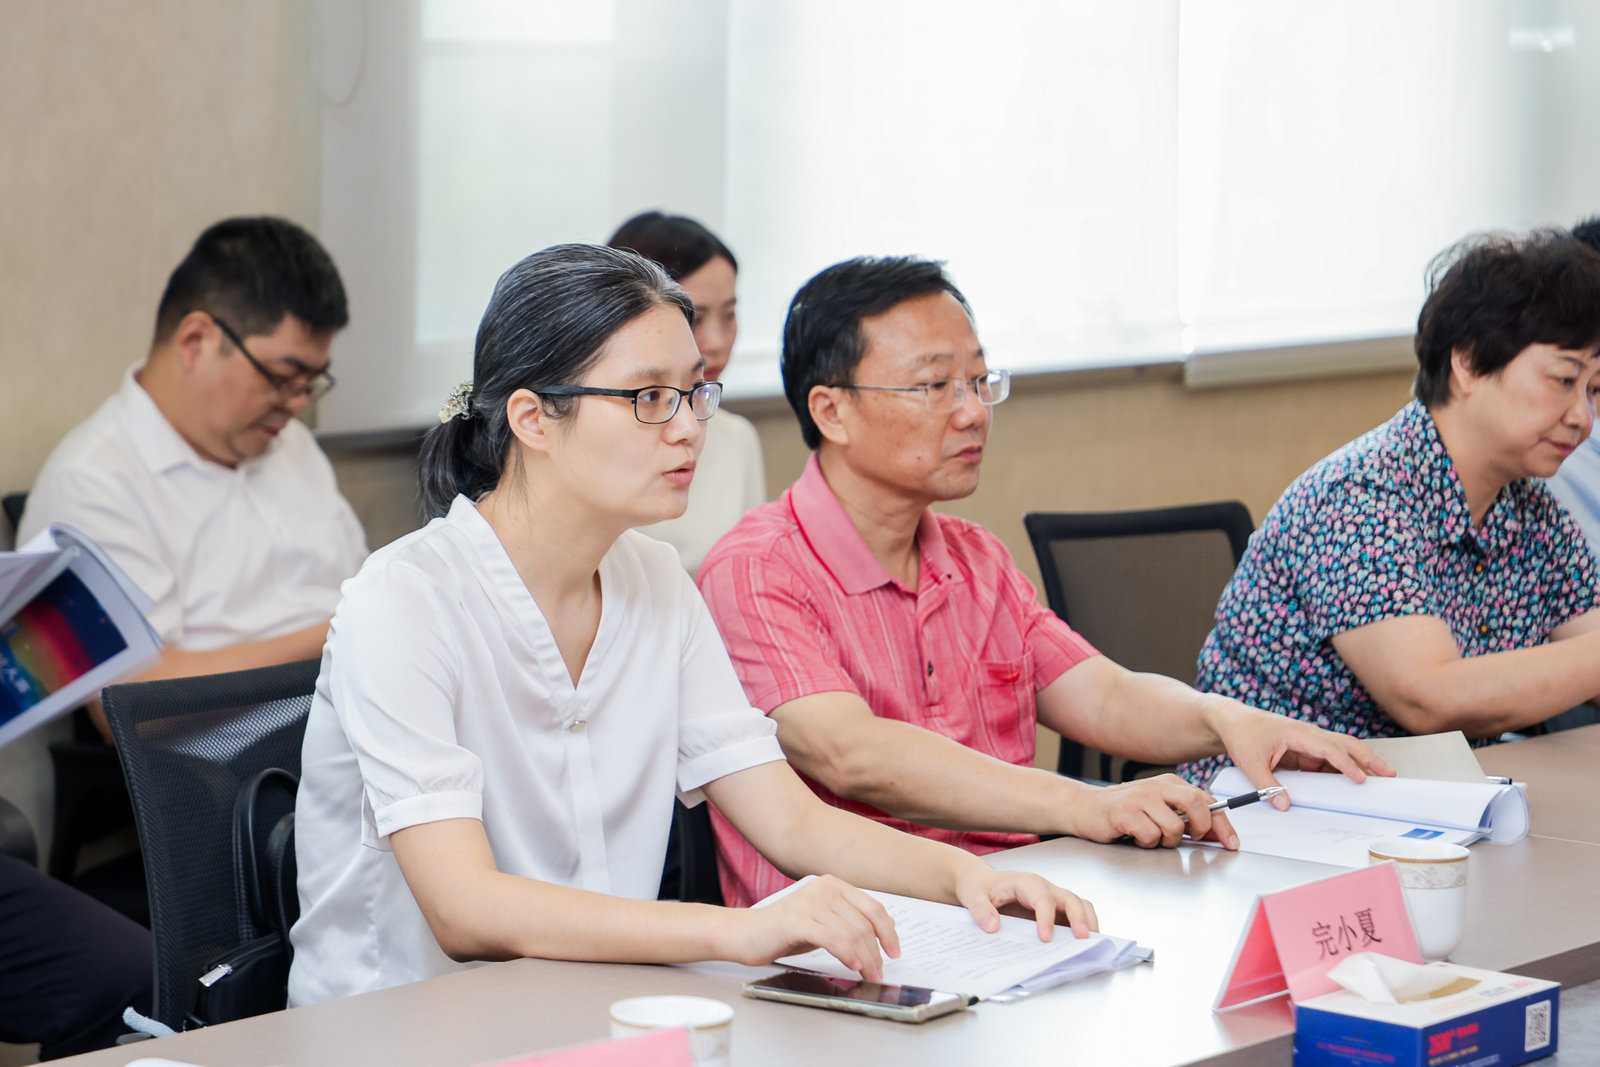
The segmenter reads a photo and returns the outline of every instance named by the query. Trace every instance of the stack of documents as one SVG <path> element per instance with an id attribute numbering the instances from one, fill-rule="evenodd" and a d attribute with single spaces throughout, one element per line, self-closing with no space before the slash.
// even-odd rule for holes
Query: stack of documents
<path id="1" fill-rule="evenodd" d="M 1483 839 L 1505 845 L 1522 839 L 1529 831 L 1529 810 L 1525 795 L 1518 785 L 1487 781 L 1479 774 L 1477 781 L 1452 781 L 1401 777 L 1387 778 L 1372 776 L 1360 785 L 1336 773 L 1286 771 L 1275 775 L 1288 792 L 1293 807 L 1285 813 L 1264 802 L 1230 810 L 1227 814 L 1239 836 L 1242 851 L 1351 867 L 1366 866 L 1368 844 L 1384 837 L 1410 837 L 1464 845 Z M 1210 791 L 1220 799 L 1250 792 L 1254 787 L 1237 768 L 1228 767 L 1211 784 Z"/>
<path id="2" fill-rule="evenodd" d="M 86 701 L 104 686 L 136 672 L 158 659 L 162 641 L 142 615 L 150 601 L 87 536 L 57 523 L 14 552 L 0 552 L 0 746 Z"/>
<path id="3" fill-rule="evenodd" d="M 1077 979 L 1149 959 L 1149 953 L 1131 940 L 1097 933 L 1079 940 L 1068 927 L 1056 926 L 1052 941 L 1041 942 L 1035 921 L 1002 915 L 1000 931 L 986 934 L 964 908 L 886 893 L 865 891 L 884 906 L 895 923 L 902 955 L 897 959 L 884 958 L 883 983 L 920 986 L 992 1000 L 1009 1000 Z M 859 976 L 821 949 L 780 959 L 781 965 L 853 980 Z M 793 890 L 792 885 L 756 906 L 768 903 Z"/>

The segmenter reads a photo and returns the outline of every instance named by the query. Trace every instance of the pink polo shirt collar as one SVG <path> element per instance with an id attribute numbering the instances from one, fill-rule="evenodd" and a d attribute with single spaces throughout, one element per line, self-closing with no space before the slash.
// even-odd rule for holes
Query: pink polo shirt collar
<path id="1" fill-rule="evenodd" d="M 882 566 L 829 485 L 821 470 L 817 454 L 812 453 L 801 476 L 792 486 L 788 494 L 791 509 L 803 535 L 818 558 L 848 595 L 862 595 L 888 584 L 906 588 Z M 945 581 L 959 580 L 959 575 L 951 564 L 943 531 L 930 509 L 925 509 L 919 520 L 917 535 L 921 574 Z"/>

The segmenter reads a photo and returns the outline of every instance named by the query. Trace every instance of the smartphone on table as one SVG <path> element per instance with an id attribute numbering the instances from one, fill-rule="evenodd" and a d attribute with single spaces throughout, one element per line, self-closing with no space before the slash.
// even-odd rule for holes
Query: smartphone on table
<path id="1" fill-rule="evenodd" d="M 915 986 L 893 985 L 838 978 L 798 971 L 785 971 L 761 979 L 745 982 L 743 996 L 842 1011 L 903 1022 L 916 1023 L 965 1009 L 977 1001 L 973 997 Z"/>

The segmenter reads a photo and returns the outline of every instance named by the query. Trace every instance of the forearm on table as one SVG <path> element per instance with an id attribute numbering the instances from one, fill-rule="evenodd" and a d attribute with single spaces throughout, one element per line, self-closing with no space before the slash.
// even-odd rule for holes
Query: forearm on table
<path id="1" fill-rule="evenodd" d="M 762 767 L 760 782 L 730 783 L 735 789 L 715 785 L 713 798 L 725 815 L 775 867 L 790 877 L 799 878 L 809 874 L 831 874 L 858 886 L 957 904 L 956 885 L 963 871 L 983 861 L 960 849 L 905 833 L 822 802 L 783 764 L 781 775 Z"/>
<path id="2" fill-rule="evenodd" d="M 217 674 L 275 665 L 320 656 L 329 624 L 323 622 L 279 637 L 244 643 L 210 651 L 197 652 L 171 647 L 165 648 L 155 666 L 128 681 L 143 682 Z M 113 741 L 101 701 L 96 695 L 86 705 L 91 719 L 99 732 L 108 742 Z"/>
<path id="3" fill-rule="evenodd" d="M 222 673 L 280 664 L 320 656 L 329 625 L 324 621 L 297 631 L 271 638 L 241 643 L 209 651 L 193 651 L 170 647 L 164 650 L 158 664 L 134 680 L 144 681 Z"/>
<path id="4" fill-rule="evenodd" d="M 450 819 L 398 829 L 389 839 L 398 865 L 441 950 L 457 961 L 507 959 L 525 957 L 595 961 L 684 962 L 716 958 L 727 931 L 727 910 L 706 905 L 622 898 L 508 874 L 498 870 L 481 822 L 474 819 Z"/>
<path id="5" fill-rule="evenodd" d="M 786 730 L 780 719 L 780 740 L 793 765 L 838 796 L 867 803 L 895 817 L 940 828 L 1031 833 L 1069 833 L 1066 812 L 1092 787 L 1038 768 L 1016 766 L 968 748 L 951 739 L 912 724 L 870 717 L 852 724 L 844 737 L 827 730 Z"/>
<path id="6" fill-rule="evenodd" d="M 1600 694 L 1600 633 L 1585 636 L 1522 649 L 1416 665 L 1411 671 L 1396 671 L 1397 682 L 1371 693 L 1392 719 L 1414 735 L 1460 729 L 1470 737 L 1487 737 L 1533 725 Z"/>
<path id="7" fill-rule="evenodd" d="M 1131 671 L 1098 657 L 1078 665 L 1045 688 L 1038 696 L 1039 720 L 1064 736 L 1099 751 L 1152 764 L 1174 764 L 1223 752 L 1224 720 L 1241 710 L 1237 702 L 1199 692 L 1181 682 L 1161 675 Z"/>
<path id="8" fill-rule="evenodd" d="M 629 899 L 493 872 L 473 876 L 477 884 L 440 899 L 427 914 L 431 929 L 444 952 L 457 960 L 500 960 L 524 957 L 600 962 L 674 963 L 726 958 L 718 949 L 727 923 L 727 909 L 701 904 Z"/>

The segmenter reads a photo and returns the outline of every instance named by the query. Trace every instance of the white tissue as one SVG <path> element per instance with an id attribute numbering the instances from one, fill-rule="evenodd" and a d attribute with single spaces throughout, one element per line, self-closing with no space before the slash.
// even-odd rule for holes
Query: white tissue
<path id="1" fill-rule="evenodd" d="M 1460 976 L 1447 968 L 1438 968 L 1412 963 L 1373 952 L 1365 952 L 1349 956 L 1327 972 L 1328 977 L 1350 992 L 1368 1001 L 1383 1003 L 1402 1003 L 1425 998 L 1445 987 L 1460 982 Z"/>

